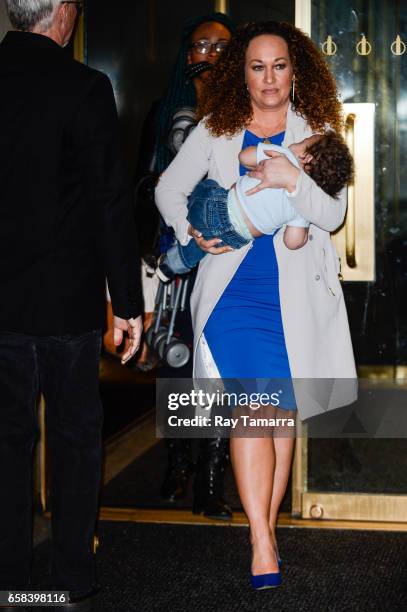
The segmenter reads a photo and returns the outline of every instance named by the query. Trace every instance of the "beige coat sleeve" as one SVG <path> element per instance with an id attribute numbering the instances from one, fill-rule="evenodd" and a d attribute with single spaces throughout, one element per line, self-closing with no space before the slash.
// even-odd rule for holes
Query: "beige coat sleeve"
<path id="1" fill-rule="evenodd" d="M 155 191 L 155 200 L 158 208 L 167 225 L 172 226 L 179 241 L 183 245 L 187 244 L 190 238 L 188 231 L 189 224 L 187 220 L 187 199 L 197 184 L 205 177 L 208 172 L 211 153 L 210 136 L 201 121 L 192 132 L 182 146 L 179 152 L 171 163 L 161 176 Z"/>
<path id="2" fill-rule="evenodd" d="M 305 172 L 301 171 L 297 183 L 296 191 L 289 194 L 287 194 L 292 204 L 298 213 L 308 221 L 324 230 L 331 232 L 336 230 L 342 223 L 345 216 L 347 204 L 347 192 L 346 188 L 342 189 L 338 198 L 333 198 L 324 192 Z"/>

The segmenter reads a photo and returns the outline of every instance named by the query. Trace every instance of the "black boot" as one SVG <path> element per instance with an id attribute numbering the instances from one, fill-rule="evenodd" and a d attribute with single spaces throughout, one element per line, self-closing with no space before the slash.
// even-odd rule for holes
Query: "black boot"
<path id="1" fill-rule="evenodd" d="M 213 439 L 205 439 L 201 440 L 200 449 L 200 454 L 197 471 L 194 484 L 194 497 L 193 514 L 199 514 L 203 513 L 206 517 L 215 519 L 228 520 L 232 519 L 232 512 L 230 508 L 223 498 L 224 476 L 225 468 L 229 459 L 228 448 L 229 450 L 229 439 L 219 438 Z"/>
<path id="2" fill-rule="evenodd" d="M 189 439 L 167 439 L 168 455 L 168 465 L 165 477 L 161 489 L 161 497 L 169 501 L 175 501 L 186 496 L 189 479 L 194 470 L 194 466 L 191 457 L 191 444 Z"/>

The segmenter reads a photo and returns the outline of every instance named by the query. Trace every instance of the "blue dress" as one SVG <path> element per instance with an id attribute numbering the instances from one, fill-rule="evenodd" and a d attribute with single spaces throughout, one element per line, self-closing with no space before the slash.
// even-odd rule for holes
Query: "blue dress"
<path id="1" fill-rule="evenodd" d="M 295 402 L 292 389 L 291 376 L 282 323 L 279 293 L 279 273 L 272 235 L 266 235 L 256 239 L 214 308 L 205 326 L 204 335 L 221 376 L 225 378 L 251 379 L 251 389 L 255 378 L 264 381 L 257 380 L 257 392 L 263 392 L 265 388 L 265 379 L 280 379 L 279 388 L 284 387 L 280 408 L 295 409 Z M 242 149 L 265 140 L 246 130 Z M 284 132 L 269 138 L 273 144 L 281 145 L 284 138 Z M 240 165 L 240 176 L 247 170 Z"/>

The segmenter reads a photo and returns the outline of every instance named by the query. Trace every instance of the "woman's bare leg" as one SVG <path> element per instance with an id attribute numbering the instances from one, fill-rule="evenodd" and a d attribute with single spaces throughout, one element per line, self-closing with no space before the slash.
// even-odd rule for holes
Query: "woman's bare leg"
<path id="1" fill-rule="evenodd" d="M 253 575 L 277 572 L 278 568 L 269 522 L 272 497 L 275 462 L 274 442 L 272 438 L 245 438 L 231 437 L 230 444 L 231 460 L 240 497 L 244 510 L 249 520 L 251 541 L 253 550 L 252 567 Z"/>
<path id="2" fill-rule="evenodd" d="M 275 531 L 278 513 L 282 501 L 286 490 L 291 468 L 295 437 L 279 437 L 278 434 L 273 439 L 275 454 L 275 460 L 274 483 L 271 500 L 269 518 L 269 524 L 274 544 L 277 550 Z"/>

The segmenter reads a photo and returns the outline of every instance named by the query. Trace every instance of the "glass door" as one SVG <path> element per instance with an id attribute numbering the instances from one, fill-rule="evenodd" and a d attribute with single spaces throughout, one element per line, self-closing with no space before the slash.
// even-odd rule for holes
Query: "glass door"
<path id="1" fill-rule="evenodd" d="M 293 514 L 307 518 L 407 521 L 407 434 L 403 418 L 403 406 L 407 404 L 407 67 L 407 4 L 401 1 L 385 2 L 378 0 L 296 0 L 296 25 L 309 34 L 321 49 L 338 82 L 346 117 L 345 136 L 355 158 L 355 181 L 348 191 L 348 210 L 345 224 L 333 237 L 340 255 L 343 286 L 360 380 L 360 407 L 350 411 L 343 435 L 334 437 L 312 436 L 306 426 L 297 444 L 293 483 Z M 384 427 L 379 422 L 384 414 L 392 411 L 392 427 Z M 372 430 L 363 421 L 364 415 L 379 420 Z"/>

